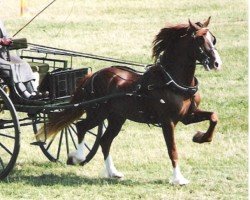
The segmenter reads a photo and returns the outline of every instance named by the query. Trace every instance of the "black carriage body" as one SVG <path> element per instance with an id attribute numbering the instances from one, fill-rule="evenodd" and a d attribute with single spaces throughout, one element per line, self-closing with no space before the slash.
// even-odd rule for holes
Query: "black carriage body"
<path id="1" fill-rule="evenodd" d="M 48 74 L 48 80 L 49 86 L 48 90 L 50 95 L 49 96 L 51 100 L 59 99 L 67 97 L 70 97 L 76 89 L 78 84 L 83 77 L 87 74 L 88 69 L 87 68 L 84 68 L 80 69 L 69 69 L 57 71 L 52 72 Z"/>

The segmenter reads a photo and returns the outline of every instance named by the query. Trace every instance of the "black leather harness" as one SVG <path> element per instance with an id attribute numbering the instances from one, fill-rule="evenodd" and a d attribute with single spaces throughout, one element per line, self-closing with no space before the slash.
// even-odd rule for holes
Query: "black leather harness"
<path id="1" fill-rule="evenodd" d="M 198 79 L 195 77 L 194 76 L 195 86 L 191 87 L 192 86 L 182 86 L 175 82 L 173 78 L 171 76 L 164 68 L 162 65 L 159 65 L 160 68 L 162 72 L 162 74 L 164 78 L 164 84 L 151 84 L 147 86 L 147 90 L 151 90 L 160 89 L 166 88 L 166 87 L 175 92 L 184 96 L 189 97 L 193 97 L 194 95 L 198 90 Z"/>

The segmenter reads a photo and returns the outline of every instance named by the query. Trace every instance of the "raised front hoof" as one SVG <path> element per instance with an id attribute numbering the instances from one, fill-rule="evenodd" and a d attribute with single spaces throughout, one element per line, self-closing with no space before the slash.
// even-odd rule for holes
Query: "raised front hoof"
<path id="1" fill-rule="evenodd" d="M 211 139 L 206 137 L 206 133 L 205 133 L 198 131 L 193 137 L 193 142 L 198 143 L 199 143 L 202 144 L 200 143 L 210 142 L 213 140 Z"/>
<path id="2" fill-rule="evenodd" d="M 174 185 L 178 185 L 183 186 L 189 184 L 189 180 L 188 180 L 183 177 L 182 178 L 176 179 L 175 178 L 171 181 L 169 182 Z"/>

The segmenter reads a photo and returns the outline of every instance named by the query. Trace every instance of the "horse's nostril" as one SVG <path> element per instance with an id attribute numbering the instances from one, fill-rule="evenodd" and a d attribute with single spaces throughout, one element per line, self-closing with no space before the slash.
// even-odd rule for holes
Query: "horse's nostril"
<path id="1" fill-rule="evenodd" d="M 215 67 L 218 68 L 219 67 L 219 63 L 217 62 L 215 62 Z"/>

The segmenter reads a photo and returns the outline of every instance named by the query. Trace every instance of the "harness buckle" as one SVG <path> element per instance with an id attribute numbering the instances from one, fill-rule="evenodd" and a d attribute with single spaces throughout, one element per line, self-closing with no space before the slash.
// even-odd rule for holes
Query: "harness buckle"
<path id="1" fill-rule="evenodd" d="M 148 90 L 153 90 L 155 88 L 153 86 L 155 85 L 149 85 L 147 86 Z"/>
<path id="2" fill-rule="evenodd" d="M 166 85 L 170 85 L 173 81 L 174 80 L 170 80 L 170 81 L 166 83 Z"/>

